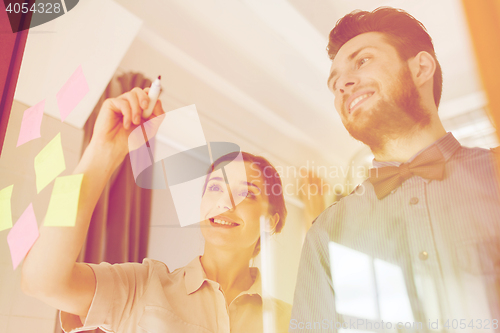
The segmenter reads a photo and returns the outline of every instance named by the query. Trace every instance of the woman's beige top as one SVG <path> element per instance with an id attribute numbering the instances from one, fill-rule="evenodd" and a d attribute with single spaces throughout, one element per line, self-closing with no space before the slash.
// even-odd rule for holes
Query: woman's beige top
<path id="1" fill-rule="evenodd" d="M 276 330 L 268 330 L 266 325 L 266 332 L 288 332 L 291 308 L 289 304 L 273 298 L 266 298 L 263 303 L 260 274 L 257 268 L 250 268 L 254 282 L 250 289 L 241 293 L 228 306 L 218 283 L 207 279 L 198 256 L 185 267 L 170 272 L 165 264 L 156 260 L 144 259 L 143 264 L 129 263 L 112 265 L 107 263 L 97 265 L 89 264 L 94 272 L 97 284 L 95 294 L 88 314 L 83 325 L 79 316 L 61 312 L 61 325 L 65 332 L 78 332 L 93 329 L 98 327 L 107 332 L 125 333 L 140 332 L 160 333 L 167 332 L 202 332 L 223 333 L 227 332 L 250 333 L 263 332 L 263 319 L 274 321 Z M 263 308 L 267 309 L 264 317 Z"/>

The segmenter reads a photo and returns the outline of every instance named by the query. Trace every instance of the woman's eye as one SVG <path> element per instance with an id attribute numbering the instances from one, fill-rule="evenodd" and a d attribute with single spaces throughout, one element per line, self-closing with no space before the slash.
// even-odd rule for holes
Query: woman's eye
<path id="1" fill-rule="evenodd" d="M 208 187 L 209 191 L 222 191 L 221 187 L 219 185 L 215 184 L 211 185 Z"/>
<path id="2" fill-rule="evenodd" d="M 240 196 L 250 198 L 255 198 L 256 195 L 253 192 L 249 191 L 242 191 L 241 193 L 240 191 Z"/>

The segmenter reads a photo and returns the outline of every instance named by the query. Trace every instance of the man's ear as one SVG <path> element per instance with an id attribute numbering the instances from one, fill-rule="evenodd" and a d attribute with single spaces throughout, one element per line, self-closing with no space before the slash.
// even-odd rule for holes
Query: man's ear
<path id="1" fill-rule="evenodd" d="M 409 66 L 415 83 L 418 87 L 423 85 L 429 81 L 433 82 L 433 79 L 436 68 L 436 63 L 433 57 L 429 53 L 425 51 L 421 51 L 414 57 L 409 60 Z"/>

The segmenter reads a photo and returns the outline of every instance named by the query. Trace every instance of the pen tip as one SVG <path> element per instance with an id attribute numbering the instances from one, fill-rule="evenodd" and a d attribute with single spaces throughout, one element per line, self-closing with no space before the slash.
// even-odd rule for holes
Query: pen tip
<path id="1" fill-rule="evenodd" d="M 161 75 L 160 76 L 159 74 L 158 79 L 161 80 Z"/>

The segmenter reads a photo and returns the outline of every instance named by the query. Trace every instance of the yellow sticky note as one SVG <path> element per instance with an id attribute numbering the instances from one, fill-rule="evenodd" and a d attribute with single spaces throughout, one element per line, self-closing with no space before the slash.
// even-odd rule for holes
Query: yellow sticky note
<path id="1" fill-rule="evenodd" d="M 35 167 L 36 181 L 37 193 L 38 193 L 57 177 L 62 172 L 66 169 L 60 134 L 59 132 L 40 152 L 34 159 Z"/>
<path id="2" fill-rule="evenodd" d="M 12 220 L 11 207 L 11 198 L 14 184 L 1 190 L 0 191 L 0 231 L 8 229 L 13 226 Z"/>
<path id="3" fill-rule="evenodd" d="M 47 212 L 44 223 L 45 226 L 74 226 L 76 221 L 81 185 L 83 178 L 83 174 L 78 174 L 56 178 Z"/>

